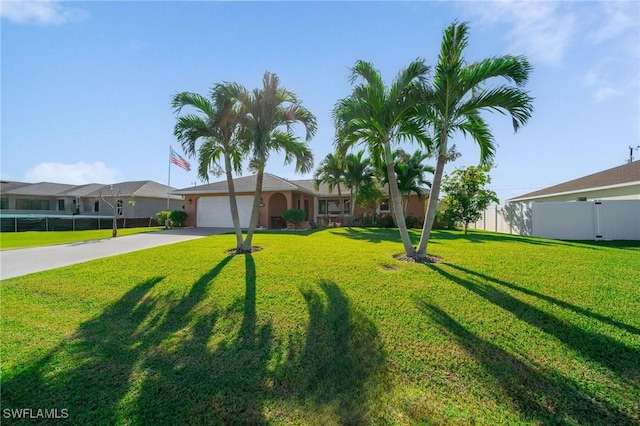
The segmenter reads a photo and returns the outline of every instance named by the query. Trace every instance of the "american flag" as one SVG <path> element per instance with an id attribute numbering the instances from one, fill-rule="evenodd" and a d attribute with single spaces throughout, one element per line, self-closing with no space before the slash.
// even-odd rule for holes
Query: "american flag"
<path id="1" fill-rule="evenodd" d="M 189 163 L 182 157 L 178 154 L 171 148 L 171 153 L 170 162 L 174 164 L 189 172 L 191 167 Z"/>

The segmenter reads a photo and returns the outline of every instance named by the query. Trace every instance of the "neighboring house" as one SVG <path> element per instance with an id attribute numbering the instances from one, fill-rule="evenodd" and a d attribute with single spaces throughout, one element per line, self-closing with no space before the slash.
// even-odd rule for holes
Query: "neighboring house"
<path id="1" fill-rule="evenodd" d="M 260 208 L 258 227 L 277 229 L 284 227 L 283 216 L 285 210 L 297 208 L 306 212 L 305 222 L 300 227 L 310 227 L 310 222 L 321 223 L 339 222 L 341 201 L 335 188 L 331 193 L 326 184 L 321 184 L 317 191 L 314 186 L 314 180 L 287 180 L 265 172 Z M 188 215 L 185 225 L 201 227 L 233 227 L 230 212 L 230 205 L 227 181 L 223 181 L 182 189 L 171 192 L 183 196 L 185 200 L 185 209 Z M 241 227 L 248 228 L 251 215 L 256 184 L 256 175 L 233 179 L 234 183 Z M 410 196 L 406 215 L 422 219 L 425 214 L 425 205 L 428 195 L 419 200 L 417 195 Z M 349 217 L 350 211 L 349 203 L 350 193 L 346 187 L 342 192 L 345 219 Z M 377 209 L 380 214 L 389 213 L 388 202 Z M 356 217 L 363 213 L 356 208 Z"/>
<path id="2" fill-rule="evenodd" d="M 640 161 L 636 161 L 553 186 L 516 197 L 509 200 L 510 205 L 504 209 L 502 213 L 508 213 L 504 218 L 508 223 L 510 229 L 516 228 L 522 233 L 540 237 L 571 240 L 612 239 L 623 240 L 640 240 Z"/>
<path id="3" fill-rule="evenodd" d="M 583 177 L 519 196 L 507 201 L 511 202 L 550 201 L 577 201 L 600 200 L 640 200 L 640 161 L 632 162 Z"/>
<path id="4" fill-rule="evenodd" d="M 74 185 L 45 182 L 33 183 L 0 181 L 0 213 L 5 216 L 22 214 L 39 215 L 80 215 L 113 216 L 113 209 L 99 197 L 102 195 L 111 202 L 113 200 L 118 208 L 117 215 L 125 218 L 155 217 L 156 213 L 167 209 L 167 196 L 174 188 L 152 181 L 134 181 L 118 183 L 111 185 L 98 184 Z M 183 208 L 184 200 L 179 196 L 171 194 L 169 200 L 171 210 Z M 135 201 L 133 205 L 128 201 Z M 118 196 L 112 197 L 112 193 Z"/>

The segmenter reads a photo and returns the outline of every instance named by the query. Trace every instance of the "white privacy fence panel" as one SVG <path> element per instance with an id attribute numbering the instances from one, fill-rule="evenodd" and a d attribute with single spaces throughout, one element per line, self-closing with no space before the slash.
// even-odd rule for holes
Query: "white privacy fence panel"
<path id="1" fill-rule="evenodd" d="M 532 208 L 532 235 L 538 237 L 569 240 L 586 240 L 595 239 L 595 216 L 592 202 L 534 202 Z"/>
<path id="2" fill-rule="evenodd" d="M 596 205 L 596 226 L 598 238 L 618 240 L 640 240 L 640 201 L 619 200 L 621 201 L 610 200 L 612 201 L 602 201 L 600 205 Z"/>
<path id="3" fill-rule="evenodd" d="M 494 206 L 487 209 L 480 220 L 470 225 L 471 228 L 497 232 L 535 236 L 554 239 L 581 240 L 609 239 L 614 240 L 640 240 L 640 200 L 605 200 L 603 201 L 519 203 L 508 204 L 503 207 Z"/>

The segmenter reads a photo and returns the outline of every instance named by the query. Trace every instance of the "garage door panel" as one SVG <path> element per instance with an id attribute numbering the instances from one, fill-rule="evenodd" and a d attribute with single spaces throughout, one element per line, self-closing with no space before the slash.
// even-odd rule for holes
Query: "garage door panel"
<path id="1" fill-rule="evenodd" d="M 228 197 L 198 197 L 197 214 L 197 227 L 233 227 L 232 217 L 231 219 L 230 201 Z M 241 228 L 248 228 L 251 214 L 253 200 L 253 196 L 236 196 Z"/>

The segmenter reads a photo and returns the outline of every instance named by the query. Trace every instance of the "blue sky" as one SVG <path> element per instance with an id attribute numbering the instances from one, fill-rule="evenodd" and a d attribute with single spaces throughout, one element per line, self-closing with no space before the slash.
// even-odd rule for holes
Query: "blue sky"
<path id="1" fill-rule="evenodd" d="M 468 62 L 502 54 L 526 55 L 535 68 L 527 88 L 535 99 L 535 112 L 528 125 L 515 135 L 506 116 L 487 113 L 498 145 L 492 186 L 502 200 L 622 164 L 629 158 L 629 146 L 640 146 L 640 2 L 185 2 L 107 2 L 3 1 L 1 5 L 1 179 L 34 182 L 82 183 L 148 179 L 167 183 L 169 145 L 181 151 L 172 134 L 175 118 L 170 106 L 171 95 L 184 90 L 206 94 L 214 82 L 235 81 L 251 89 L 259 86 L 265 70 L 277 73 L 283 85 L 296 93 L 318 118 L 318 132 L 310 143 L 317 165 L 332 148 L 334 129 L 329 113 L 338 99 L 349 95 L 348 70 L 359 59 L 371 61 L 389 82 L 409 62 L 419 56 L 434 66 L 443 29 L 454 20 L 470 22 L 470 44 L 466 54 Z M 478 163 L 478 151 L 472 142 L 457 134 L 454 140 L 463 156 L 446 170 Z M 199 183 L 196 174 L 171 165 L 171 185 L 180 188 Z M 275 154 L 267 165 L 267 171 L 286 178 L 301 178 Z"/>

